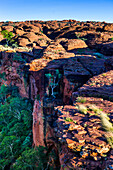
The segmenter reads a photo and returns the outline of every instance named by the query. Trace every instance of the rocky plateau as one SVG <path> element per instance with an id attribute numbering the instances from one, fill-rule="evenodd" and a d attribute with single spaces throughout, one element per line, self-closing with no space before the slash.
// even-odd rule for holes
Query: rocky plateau
<path id="1" fill-rule="evenodd" d="M 82 22 L 74 20 L 52 21 L 42 21 L 34 20 L 36 21 L 14 22 L 0 22 L 0 31 L 7 30 L 13 33 L 13 40 L 18 46 L 14 48 L 3 48 L 6 40 L 0 32 L 0 74 L 5 73 L 6 79 L 0 79 L 0 84 L 6 86 L 11 84 L 17 86 L 22 97 L 26 97 L 31 99 L 34 101 L 33 116 L 33 124 L 32 128 L 33 138 L 33 146 L 46 146 L 54 150 L 58 157 L 58 162 L 54 165 L 54 169 L 69 170 L 84 170 L 88 169 L 95 170 L 113 170 L 113 24 L 104 22 L 94 22 L 92 21 Z"/>

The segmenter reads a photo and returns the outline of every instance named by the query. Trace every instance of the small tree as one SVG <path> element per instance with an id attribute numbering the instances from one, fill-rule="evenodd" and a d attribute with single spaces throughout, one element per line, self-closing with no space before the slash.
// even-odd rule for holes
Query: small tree
<path id="1" fill-rule="evenodd" d="M 2 34 L 4 38 L 6 38 L 7 45 L 10 45 L 8 44 L 12 42 L 13 33 L 11 32 L 6 31 L 8 30 L 4 30 L 0 32 L 2 33 L 0 34 Z"/>
<path id="2" fill-rule="evenodd" d="M 55 99 L 55 94 L 54 90 L 59 84 L 60 79 L 62 76 L 59 71 L 58 69 L 57 69 L 54 74 L 53 76 L 51 73 L 45 74 L 45 75 L 49 80 L 49 86 L 51 89 L 51 97 L 52 95 Z"/>

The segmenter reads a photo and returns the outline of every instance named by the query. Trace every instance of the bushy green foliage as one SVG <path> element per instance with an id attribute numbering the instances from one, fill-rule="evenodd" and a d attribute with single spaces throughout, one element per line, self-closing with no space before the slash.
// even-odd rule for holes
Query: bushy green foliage
<path id="1" fill-rule="evenodd" d="M 9 43 L 12 43 L 13 39 L 12 41 L 13 33 L 11 32 L 6 31 L 8 30 L 5 30 L 1 31 L 1 33 L 2 34 L 4 38 L 6 38 L 7 45 L 9 45 Z"/>
<path id="2" fill-rule="evenodd" d="M 82 97 L 77 97 L 76 102 L 85 103 L 86 102 L 86 98 Z"/>
<path id="3" fill-rule="evenodd" d="M 6 73 L 4 72 L 2 73 L 0 73 L 0 81 L 1 83 L 1 79 L 6 80 L 5 76 L 6 78 Z"/>
<path id="4" fill-rule="evenodd" d="M 32 135 L 31 129 L 32 131 L 32 105 L 30 101 L 28 99 L 24 98 L 23 99 L 19 96 L 17 87 L 13 86 L 8 86 L 2 85 L 0 88 L 0 169 L 6 169 L 4 168 L 10 169 L 10 167 L 21 155 L 25 150 L 29 148 L 30 149 L 32 144 L 32 140 L 31 139 Z"/>
<path id="5" fill-rule="evenodd" d="M 74 122 L 72 121 L 74 120 L 69 117 L 63 119 L 68 122 Z"/>
<path id="6" fill-rule="evenodd" d="M 111 41 L 113 41 L 113 37 L 112 36 Z"/>
<path id="7" fill-rule="evenodd" d="M 27 170 L 25 169 L 41 170 L 45 169 L 49 170 L 53 170 L 53 168 L 51 166 L 51 155 L 49 154 L 47 154 L 47 148 L 42 146 L 40 146 L 34 149 L 33 148 L 31 149 L 25 150 L 19 158 L 18 158 L 13 166 L 14 170 Z M 53 158 L 53 155 L 52 156 Z"/>
<path id="8" fill-rule="evenodd" d="M 50 151 L 45 147 L 41 147 L 41 146 L 34 149 L 32 147 L 32 102 L 25 98 L 21 98 L 19 95 L 17 86 L 8 86 L 2 85 L 0 88 L 0 170 L 6 170 L 4 169 L 13 170 L 42 170 L 42 169 L 53 170 L 54 168 L 52 167 L 54 163 L 52 162 L 57 159 L 56 155 L 54 151 Z"/>

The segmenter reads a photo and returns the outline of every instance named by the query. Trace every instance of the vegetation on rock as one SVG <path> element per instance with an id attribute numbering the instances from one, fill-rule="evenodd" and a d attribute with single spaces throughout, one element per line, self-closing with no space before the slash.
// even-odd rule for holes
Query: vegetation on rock
<path id="1" fill-rule="evenodd" d="M 11 32 L 6 31 L 8 30 L 2 30 L 1 33 L 6 40 L 7 44 L 8 47 L 9 43 L 12 43 L 13 42 L 12 37 L 13 37 L 13 33 Z"/>

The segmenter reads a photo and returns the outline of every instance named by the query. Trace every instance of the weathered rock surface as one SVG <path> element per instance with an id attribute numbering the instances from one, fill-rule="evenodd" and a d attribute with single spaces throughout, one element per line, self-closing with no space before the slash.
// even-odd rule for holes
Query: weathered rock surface
<path id="1" fill-rule="evenodd" d="M 113 24 L 106 24 L 104 27 L 104 31 L 113 31 Z"/>
<path id="2" fill-rule="evenodd" d="M 68 51 L 69 50 L 76 48 L 86 48 L 87 46 L 91 48 L 94 48 L 99 51 L 105 55 L 113 55 L 112 45 L 111 41 L 113 36 L 113 24 L 111 24 L 103 22 L 82 22 L 74 20 L 53 21 L 49 21 L 45 22 L 36 20 L 36 21 L 15 22 L 6 22 L 8 23 L 2 22 L 0 24 L 0 29 L 3 30 L 7 30 L 13 32 L 15 41 L 18 41 L 19 37 L 25 35 L 28 40 L 29 38 L 31 48 L 32 47 L 34 47 L 33 42 L 37 39 L 35 35 L 39 36 L 37 41 L 37 45 L 36 46 L 38 45 L 42 47 L 47 47 L 51 39 L 55 39 L 57 41 L 62 38 L 66 38 L 68 42 L 65 43 L 65 47 Z M 27 43 L 21 43 L 21 46 L 25 46 L 29 43 L 25 42 Z M 24 39 L 24 41 L 28 41 L 26 40 Z M 83 40 L 85 40 L 84 44 Z M 18 45 L 20 45 L 19 42 Z M 77 39 L 76 41 L 74 40 Z M 105 43 L 104 45 L 102 44 Z"/>
<path id="3" fill-rule="evenodd" d="M 92 75 L 97 75 L 105 71 L 105 66 L 104 65 L 105 59 L 101 58 L 97 58 L 99 57 L 95 54 L 99 54 L 97 53 L 92 54 L 94 55 L 84 55 L 80 56 L 82 55 L 77 55 L 77 60 L 82 64 L 84 68 L 88 70 Z"/>
<path id="4" fill-rule="evenodd" d="M 19 92 L 22 97 L 27 97 L 28 99 L 29 95 L 29 88 L 28 83 L 29 85 L 28 78 L 28 67 L 26 71 L 24 64 L 25 60 L 24 56 L 25 57 L 26 57 L 28 61 L 30 61 L 30 57 L 32 57 L 23 53 L 14 55 L 16 54 L 13 53 L 3 52 L 1 54 L 1 65 L 0 74 L 6 73 L 5 74 L 5 79 L 2 79 L 0 83 L 1 83 L 2 86 L 2 84 L 9 85 L 14 85 L 18 87 L 19 88 Z M 20 57 L 21 59 L 18 58 Z"/>
<path id="5" fill-rule="evenodd" d="M 29 40 L 26 38 L 18 38 L 18 42 L 19 46 L 20 46 L 24 47 L 22 46 L 26 47 L 29 43 L 30 44 Z"/>
<path id="6" fill-rule="evenodd" d="M 104 55 L 113 56 L 113 41 L 111 42 L 109 42 L 101 44 L 100 52 L 104 54 Z"/>
<path id="7" fill-rule="evenodd" d="M 87 97 L 85 98 L 81 98 L 84 100 L 79 100 L 73 104 L 75 105 L 73 106 L 69 105 L 56 107 L 55 109 L 58 113 L 57 127 L 55 127 L 55 131 L 58 138 L 58 140 L 60 144 L 60 148 L 59 159 L 63 169 L 67 168 L 68 169 L 79 169 L 81 168 L 94 169 L 98 168 L 103 169 L 108 166 L 108 169 L 110 164 L 111 166 L 113 162 L 113 158 L 110 157 L 113 156 L 112 151 L 110 146 L 105 139 L 106 133 L 107 132 L 103 131 L 101 127 L 100 112 L 105 112 L 106 114 L 110 113 L 110 121 L 113 122 L 113 103 L 106 100 L 91 97 Z M 87 112 L 83 113 L 80 109 L 81 106 L 87 108 Z M 81 101 L 85 101 L 82 104 Z"/>
<path id="8" fill-rule="evenodd" d="M 72 39 L 68 40 L 64 45 L 64 48 L 67 50 L 71 50 L 79 48 L 87 48 L 87 47 L 86 43 L 82 40 L 78 39 Z"/>
<path id="9" fill-rule="evenodd" d="M 32 44 L 33 42 L 38 40 L 38 36 L 34 33 L 32 32 L 27 33 L 23 34 L 23 37 L 28 39 Z"/>
<path id="10" fill-rule="evenodd" d="M 44 122 L 43 117 L 43 113 L 41 105 L 41 102 L 36 100 L 35 100 L 34 104 L 33 115 L 33 142 L 34 146 L 45 146 L 44 141 L 44 124 L 43 126 Z"/>
<path id="11" fill-rule="evenodd" d="M 62 21 L 49 21 L 45 22 L 41 21 L 11 22 L 6 23 L 2 22 L 0 24 L 0 30 L 6 29 L 13 32 L 15 36 L 15 40 L 22 48 L 13 49 L 19 53 L 16 53 L 0 52 L 0 64 L 1 68 L 0 72 L 1 74 L 5 72 L 7 80 L 0 80 L 0 83 L 8 85 L 10 84 L 18 86 L 21 97 L 28 97 L 34 101 L 33 118 L 33 142 L 34 146 L 42 145 L 55 150 L 56 154 L 59 158 L 61 167 L 61 170 L 67 169 L 112 169 L 113 161 L 113 151 L 110 144 L 107 141 L 106 136 L 111 137 L 102 127 L 101 116 L 102 113 L 107 116 L 110 122 L 113 123 L 113 56 L 113 46 L 112 48 L 113 42 L 111 41 L 113 36 L 112 24 L 108 24 L 104 22 L 81 22 L 73 20 L 66 20 Z M 25 52 L 25 47 L 33 47 L 32 52 Z M 0 34 L 0 39 L 1 43 L 4 38 Z M 100 51 L 102 53 L 98 53 L 96 50 Z"/>
<path id="12" fill-rule="evenodd" d="M 113 101 L 113 72 L 112 70 L 101 74 L 97 76 L 95 76 L 88 80 L 88 82 L 81 87 L 78 91 L 79 95 L 88 96 L 100 97 L 105 99 L 109 99 L 109 100 Z"/>
<path id="13" fill-rule="evenodd" d="M 2 26 L 2 28 L 1 26 L 2 30 L 6 30 L 10 32 L 13 32 L 14 27 L 12 26 Z"/>
<path id="14" fill-rule="evenodd" d="M 108 71 L 113 70 L 113 57 L 109 57 L 105 62 L 105 64 L 104 62 L 105 67 Z"/>

